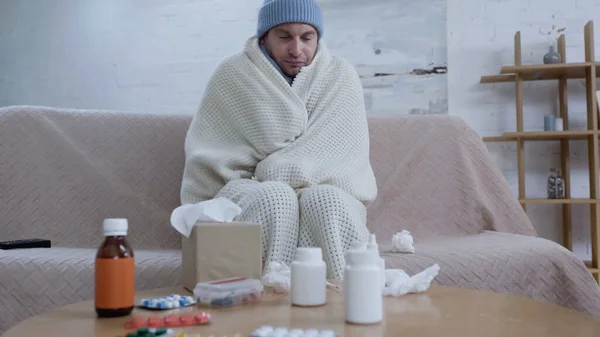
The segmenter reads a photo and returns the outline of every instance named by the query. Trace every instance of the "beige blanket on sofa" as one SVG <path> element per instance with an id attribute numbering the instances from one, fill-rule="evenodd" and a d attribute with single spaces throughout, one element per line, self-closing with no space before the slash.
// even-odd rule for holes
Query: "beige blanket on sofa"
<path id="1" fill-rule="evenodd" d="M 179 234 L 168 225 L 171 211 L 180 204 L 179 195 L 184 164 L 183 143 L 192 116 L 160 116 L 34 107 L 0 108 L 0 240 L 40 237 L 51 239 L 55 248 L 26 251 L 0 251 L 0 313 L 0 332 L 24 318 L 70 303 L 93 298 L 93 255 L 101 239 L 101 220 L 109 216 L 128 217 L 130 222 L 130 240 L 139 257 L 137 285 L 140 290 L 179 284 Z M 371 159 L 379 190 L 378 198 L 368 208 L 368 227 L 377 235 L 388 268 L 404 268 L 410 275 L 436 263 L 442 268 L 434 283 L 503 292 L 553 303 L 586 312 L 600 319 L 600 291 L 592 276 L 577 257 L 557 244 L 537 237 L 523 210 L 509 190 L 502 174 L 492 161 L 482 140 L 459 118 L 447 116 L 389 117 L 369 117 Z M 415 238 L 416 254 L 388 253 L 390 236 L 403 229 L 410 230 Z"/>
<path id="2" fill-rule="evenodd" d="M 372 165 L 375 169 L 380 193 L 376 201 L 369 208 L 369 228 L 386 241 L 381 247 L 388 268 L 402 268 L 412 275 L 437 262 L 442 268 L 434 282 L 443 284 L 502 292 L 549 302 L 589 313 L 600 319 L 600 288 L 582 261 L 569 251 L 558 244 L 538 237 L 526 214 L 510 190 L 504 177 L 495 164 L 480 137 L 462 119 L 446 116 L 401 117 L 393 121 L 386 117 L 371 117 L 370 122 L 374 153 Z M 416 254 L 398 254 L 389 252 L 391 237 L 400 229 L 407 229 L 414 235 Z"/>

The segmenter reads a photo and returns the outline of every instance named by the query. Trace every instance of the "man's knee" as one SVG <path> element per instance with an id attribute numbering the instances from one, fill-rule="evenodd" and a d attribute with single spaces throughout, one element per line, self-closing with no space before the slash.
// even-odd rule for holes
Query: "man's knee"
<path id="1" fill-rule="evenodd" d="M 296 193 L 292 187 L 285 183 L 277 181 L 267 181 L 259 183 L 260 188 L 260 193 L 270 195 L 274 195 L 286 200 L 290 199 L 297 200 L 298 198 Z"/>
<path id="2" fill-rule="evenodd" d="M 299 202 L 302 204 L 309 204 L 318 202 L 320 199 L 324 199 L 326 195 L 336 195 L 336 187 L 328 185 L 315 185 L 301 190 L 300 195 Z"/>
<path id="3" fill-rule="evenodd" d="M 216 197 L 225 197 L 230 199 L 244 210 L 258 207 L 262 208 L 265 207 L 270 209 L 278 206 L 297 209 L 298 205 L 298 199 L 294 190 L 288 185 L 284 183 L 274 181 L 260 182 L 254 180 L 244 179 L 230 181 L 219 193 Z"/>
<path id="4" fill-rule="evenodd" d="M 340 188 L 330 185 L 315 185 L 303 190 L 302 191 L 299 200 L 300 209 L 309 213 L 338 212 L 347 208 L 352 202 L 352 197 Z"/>
<path id="5" fill-rule="evenodd" d="M 299 211 L 301 215 L 301 220 L 313 223 L 323 223 L 327 224 L 336 223 L 362 227 L 366 226 L 366 209 L 363 203 L 343 190 L 335 186 L 329 185 L 316 185 L 309 188 L 302 190 L 299 199 Z"/>
<path id="6" fill-rule="evenodd" d="M 298 198 L 296 192 L 288 185 L 284 183 L 275 181 L 269 181 L 256 184 L 255 199 L 258 202 L 267 203 L 268 205 L 277 207 L 277 205 L 286 206 L 294 205 L 296 208 L 298 204 Z"/>

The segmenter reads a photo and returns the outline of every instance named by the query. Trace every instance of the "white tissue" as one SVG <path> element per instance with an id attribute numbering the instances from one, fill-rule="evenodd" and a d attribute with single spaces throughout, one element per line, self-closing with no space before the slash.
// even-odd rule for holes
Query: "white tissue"
<path id="1" fill-rule="evenodd" d="M 386 286 L 383 290 L 383 296 L 399 296 L 410 293 L 418 293 L 426 291 L 429 287 L 434 278 L 438 275 L 440 268 L 436 263 L 434 265 L 417 274 L 413 275 L 412 277 L 402 270 L 398 269 L 386 269 Z"/>
<path id="2" fill-rule="evenodd" d="M 392 242 L 393 246 L 392 251 L 402 253 L 414 253 L 415 251 L 413 244 L 414 243 L 413 238 L 409 231 L 403 230 L 398 233 L 393 235 Z"/>
<path id="3" fill-rule="evenodd" d="M 223 197 L 203 201 L 196 204 L 189 204 L 183 205 L 175 209 L 171 215 L 171 225 L 184 236 L 188 237 L 196 223 L 201 222 L 231 222 L 235 217 L 241 213 L 241 208 L 230 200 Z"/>
<path id="4" fill-rule="evenodd" d="M 271 262 L 265 271 L 262 277 L 261 281 L 264 286 L 272 288 L 277 292 L 290 292 L 291 288 L 291 271 L 290 267 L 283 263 L 275 262 Z"/>

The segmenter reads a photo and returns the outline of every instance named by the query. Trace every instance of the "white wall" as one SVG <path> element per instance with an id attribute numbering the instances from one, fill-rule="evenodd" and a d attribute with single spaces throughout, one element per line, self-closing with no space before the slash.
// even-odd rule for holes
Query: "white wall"
<path id="1" fill-rule="evenodd" d="M 209 75 L 223 57 L 241 51 L 244 41 L 255 32 L 257 13 L 262 0 L 172 0 L 95 0 L 77 1 L 1 0 L 0 8 L 0 105 L 27 104 L 106 109 L 140 112 L 190 114 L 196 110 Z M 412 75 L 413 69 L 430 69 L 435 66 L 445 66 L 446 56 L 445 37 L 445 0 L 414 1 L 410 0 L 320 0 L 325 16 L 325 40 L 333 52 L 350 60 L 363 76 L 367 107 L 370 113 L 409 113 L 419 108 L 424 112 L 447 113 L 446 75 Z M 373 76 L 377 73 L 385 73 L 391 76 Z"/>
<path id="2" fill-rule="evenodd" d="M 516 127 L 514 84 L 479 84 L 480 76 L 498 74 L 501 66 L 514 64 L 513 39 L 515 32 L 521 30 L 523 64 L 541 63 L 543 56 L 548 49 L 548 37 L 540 33 L 549 30 L 553 25 L 567 28 L 567 62 L 584 61 L 583 27 L 588 20 L 595 20 L 596 55 L 600 55 L 600 0 L 532 0 L 528 1 L 512 0 L 448 0 L 448 60 L 450 72 L 448 78 L 450 114 L 461 116 L 483 136 L 501 135 L 505 131 L 514 131 Z M 526 142 L 526 197 L 545 197 L 545 185 L 551 167 L 560 168 L 559 142 Z M 543 115 L 557 112 L 557 81 L 552 81 L 528 82 L 524 87 L 524 129 L 529 130 L 543 130 Z M 528 205 L 527 211 L 541 236 L 562 242 L 561 207 L 551 205 Z M 586 141 L 577 141 L 571 146 L 572 182 L 572 197 L 589 198 L 589 185 Z M 517 159 L 515 143 L 489 143 L 488 147 L 508 180 L 514 194 L 518 196 Z M 585 90 L 582 80 L 571 80 L 568 84 L 570 129 L 584 129 L 586 121 Z M 589 259 L 589 205 L 573 205 L 575 253 L 582 258 Z"/>

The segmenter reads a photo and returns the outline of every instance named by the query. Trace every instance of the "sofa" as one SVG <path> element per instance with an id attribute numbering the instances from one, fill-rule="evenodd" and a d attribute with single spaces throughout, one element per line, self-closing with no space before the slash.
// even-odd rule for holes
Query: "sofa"
<path id="1" fill-rule="evenodd" d="M 94 256 L 103 239 L 101 226 L 104 218 L 123 217 L 129 220 L 128 238 L 136 255 L 136 290 L 143 290 L 181 285 L 181 237 L 170 225 L 170 214 L 179 204 L 179 194 L 184 162 L 183 143 L 192 116 L 173 116 L 32 106 L 0 107 L 0 240 L 35 238 L 51 239 L 52 248 L 0 250 L 0 332 L 31 316 L 74 302 L 93 299 Z M 539 237 L 477 134 L 461 118 L 445 115 L 369 116 L 372 163 L 379 188 L 378 197 L 368 208 L 368 228 L 377 236 L 387 268 L 400 268 L 412 275 L 436 263 L 442 268 L 434 283 L 506 293 L 552 303 L 600 317 L 600 288 L 583 263 L 572 253 L 558 244 Z M 414 254 L 394 253 L 391 248 L 392 235 L 404 229 L 412 233 L 416 250 Z"/>

